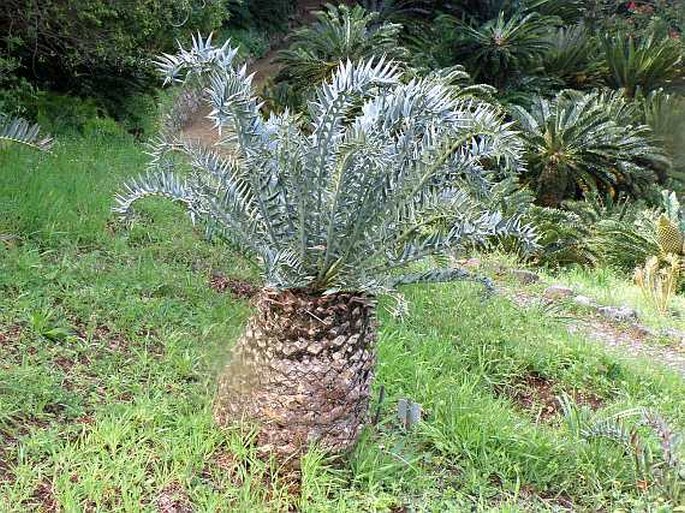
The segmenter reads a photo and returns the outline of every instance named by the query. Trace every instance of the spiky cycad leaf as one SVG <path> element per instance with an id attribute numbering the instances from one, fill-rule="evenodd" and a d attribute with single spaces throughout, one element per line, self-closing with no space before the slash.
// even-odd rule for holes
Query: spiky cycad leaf
<path id="1" fill-rule="evenodd" d="M 522 227 L 477 203 L 462 202 L 462 215 L 438 230 L 425 230 L 425 220 L 464 193 L 454 189 L 460 181 L 480 188 L 479 195 L 488 195 L 490 173 L 495 169 L 519 169 L 521 143 L 500 109 L 484 101 L 462 94 L 440 77 L 417 78 L 403 84 L 398 66 L 383 59 L 341 64 L 332 77 L 317 90 L 315 99 L 309 102 L 310 124 L 304 128 L 299 119 L 286 112 L 264 118 L 244 67 L 237 69 L 232 64 L 233 49 L 215 47 L 205 40 L 196 41 L 192 49 L 159 60 L 166 78 L 195 88 L 198 80 L 205 85 L 205 100 L 211 108 L 211 118 L 224 137 L 215 149 L 196 147 L 180 139 L 179 135 L 167 130 L 154 148 L 150 174 L 129 183 L 118 197 L 117 211 L 122 215 L 130 214 L 133 201 L 155 193 L 182 202 L 196 221 L 203 222 L 211 233 L 226 236 L 262 267 L 268 285 L 278 288 L 306 288 L 317 293 L 327 290 L 376 290 L 392 285 L 411 262 L 469 247 L 492 236 Z M 190 172 L 178 166 L 177 154 L 190 164 Z"/>
<path id="2" fill-rule="evenodd" d="M 349 7 L 345 5 L 335 6 L 327 3 L 325 10 L 314 13 L 317 21 L 298 30 L 293 34 L 289 47 L 279 53 L 278 61 L 283 64 L 283 68 L 276 78 L 276 83 L 286 83 L 302 97 L 302 91 L 310 91 L 323 81 L 331 77 L 342 60 L 354 62 L 382 55 L 397 60 L 402 60 L 408 57 L 408 52 L 399 44 L 400 25 L 381 21 L 378 12 L 368 12 L 359 6 Z"/>
<path id="3" fill-rule="evenodd" d="M 457 18 L 451 18 L 455 37 L 452 50 L 456 56 L 462 56 L 467 69 L 476 78 L 501 88 L 505 86 L 520 73 L 530 74 L 541 66 L 542 59 L 551 46 L 548 36 L 550 29 L 560 22 L 557 19 L 534 12 L 519 11 L 509 14 L 501 10 L 497 17 L 479 25 L 465 23 Z M 450 17 L 443 17 L 441 23 L 449 22 Z"/>
<path id="4" fill-rule="evenodd" d="M 31 123 L 21 118 L 11 117 L 0 113 L 0 144 L 5 143 L 13 143 L 25 145 L 43 151 L 48 151 L 52 147 L 53 141 L 52 137 L 41 134 L 39 125 Z"/>
<path id="5" fill-rule="evenodd" d="M 647 92 L 657 89 L 679 75 L 683 58 L 683 52 L 681 43 L 670 38 L 658 39 L 652 36 L 637 40 L 633 34 L 617 33 L 612 35 L 608 35 L 602 39 L 606 66 L 608 70 L 606 80 L 608 85 L 616 89 L 623 88 L 629 96 L 633 96 L 640 90 Z"/>
<path id="6" fill-rule="evenodd" d="M 539 201 L 546 206 L 559 206 L 564 199 L 579 197 L 593 190 L 616 195 L 620 190 L 634 194 L 653 182 L 653 167 L 667 165 L 669 160 L 654 139 L 651 129 L 646 125 L 635 122 L 635 107 L 618 92 L 600 92 L 582 93 L 566 89 L 550 100 L 540 97 L 536 98 L 529 108 L 514 106 L 511 111 L 524 133 L 529 166 L 528 179 L 537 191 Z"/>
<path id="7" fill-rule="evenodd" d="M 559 27 L 549 35 L 550 47 L 543 57 L 543 65 L 546 73 L 556 78 L 566 87 L 578 89 L 585 89 L 601 84 L 603 71 L 600 52 L 599 43 L 588 30 L 585 26 L 581 25 Z"/>

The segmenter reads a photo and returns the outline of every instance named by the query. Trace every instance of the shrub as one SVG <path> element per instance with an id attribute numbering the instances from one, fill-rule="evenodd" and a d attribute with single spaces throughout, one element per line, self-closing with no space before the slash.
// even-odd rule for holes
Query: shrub
<path id="1" fill-rule="evenodd" d="M 310 102 L 311 123 L 304 126 L 290 112 L 264 117 L 245 68 L 232 66 L 238 52 L 227 44 L 220 48 L 198 37 L 190 49 L 162 57 L 159 62 L 167 81 L 176 81 L 194 89 L 200 83 L 216 129 L 227 135 L 218 146 L 207 148 L 189 143 L 172 130 L 165 130 L 155 148 L 152 168 L 148 174 L 127 184 L 118 199 L 117 212 L 127 216 L 136 200 L 160 195 L 185 205 L 193 221 L 202 222 L 211 234 L 225 236 L 261 269 L 267 286 L 257 298 L 257 310 L 220 380 L 214 414 L 220 426 L 244 419 L 255 423 L 259 452 L 286 466 L 296 466 L 308 444 L 316 442 L 322 449 L 340 453 L 355 444 L 368 413 L 370 388 L 374 368 L 375 294 L 402 284 L 442 281 L 466 277 L 462 269 L 418 269 L 411 264 L 465 248 L 491 236 L 506 233 L 506 222 L 500 214 L 463 203 L 462 215 L 440 230 L 426 229 L 444 202 L 458 202 L 465 196 L 456 178 L 481 185 L 484 196 L 489 192 L 489 174 L 500 169 L 517 169 L 521 144 L 498 106 L 461 96 L 438 75 L 403 83 L 399 67 L 382 59 L 340 64 L 332 77 L 316 91 L 316 99 Z M 187 158 L 189 166 L 179 165 L 179 156 Z"/>
<path id="2" fill-rule="evenodd" d="M 500 11 L 497 17 L 480 24 L 466 23 L 459 19 L 447 16 L 442 17 L 438 24 L 442 24 L 441 32 L 448 38 L 445 44 L 454 62 L 464 64 L 469 72 L 476 78 L 500 88 L 507 86 L 515 78 L 522 74 L 530 75 L 540 69 L 543 57 L 552 46 L 548 36 L 550 29 L 561 21 L 556 17 L 543 16 L 536 12 L 517 11 L 511 14 Z"/>
<path id="3" fill-rule="evenodd" d="M 66 93 L 97 97 L 110 113 L 118 116 L 121 99 L 134 93 L 147 90 L 154 84 L 149 54 L 173 49 L 176 39 L 184 39 L 187 34 L 197 30 L 211 30 L 219 26 L 229 13 L 226 0 L 145 0 L 134 2 L 113 2 L 102 0 L 42 0 L 38 2 L 26 0 L 6 0 L 0 3 L 0 57 L 18 64 L 14 71 L 20 76 L 28 78 L 41 88 Z"/>
<path id="4" fill-rule="evenodd" d="M 336 7 L 329 4 L 324 11 L 315 13 L 316 21 L 310 26 L 305 26 L 294 33 L 289 47 L 281 52 L 278 59 L 283 66 L 282 70 L 276 78 L 276 82 L 287 83 L 293 90 L 294 96 L 302 98 L 313 85 L 329 78 L 341 61 L 357 62 L 375 55 L 383 55 L 400 61 L 407 57 L 407 51 L 399 44 L 400 25 L 386 22 L 380 24 L 378 13 L 365 11 L 362 7 L 357 6 L 350 8 L 344 5 Z"/>
<path id="5" fill-rule="evenodd" d="M 546 74 L 556 78 L 562 86 L 575 89 L 585 89 L 601 85 L 603 74 L 599 43 L 583 24 L 574 26 L 560 27 L 549 35 L 550 46 L 543 59 L 543 66 Z"/>

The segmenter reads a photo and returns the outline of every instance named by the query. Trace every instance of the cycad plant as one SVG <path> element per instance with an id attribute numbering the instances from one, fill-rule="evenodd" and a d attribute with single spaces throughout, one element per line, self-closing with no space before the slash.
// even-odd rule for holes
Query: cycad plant
<path id="1" fill-rule="evenodd" d="M 594 38 L 585 26 L 579 25 L 560 27 L 550 34 L 550 47 L 544 56 L 543 63 L 545 72 L 555 78 L 565 87 L 576 89 L 586 89 L 599 85 L 603 77 L 603 70 L 598 39 Z"/>
<path id="2" fill-rule="evenodd" d="M 462 270 L 411 267 L 428 256 L 451 253 L 495 234 L 503 225 L 499 214 L 482 212 L 438 230 L 425 228 L 433 213 L 458 192 L 453 186 L 461 180 L 479 184 L 486 195 L 488 168 L 519 166 L 520 142 L 498 108 L 472 98 L 461 98 L 438 78 L 417 79 L 402 84 L 397 66 L 383 60 L 341 64 L 329 81 L 322 85 L 309 105 L 310 121 L 304 128 L 288 113 L 263 118 L 245 67 L 234 69 L 235 48 L 212 46 L 209 40 L 196 39 L 191 49 L 161 58 L 158 64 L 168 80 L 187 85 L 198 80 L 206 85 L 204 98 L 211 107 L 211 118 L 223 137 L 217 148 L 199 148 L 170 133 L 163 134 L 148 174 L 127 184 L 118 198 L 117 212 L 127 216 L 134 201 L 156 194 L 183 203 L 194 220 L 231 241 L 262 269 L 266 285 L 256 301 L 256 309 L 221 378 L 214 413 L 221 426 L 245 418 L 258 425 L 258 447 L 281 460 L 296 463 L 303 448 L 314 442 L 335 453 L 353 445 L 366 419 L 375 359 L 375 295 L 398 284 L 446 280 L 463 275 Z M 190 163 L 190 172 L 177 167 L 178 153 Z"/>
<path id="3" fill-rule="evenodd" d="M 375 56 L 385 55 L 396 60 L 403 60 L 409 55 L 399 42 L 401 25 L 381 20 L 378 12 L 370 12 L 359 6 L 349 7 L 345 5 L 335 6 L 327 3 L 325 10 L 315 12 L 316 22 L 298 29 L 293 35 L 289 47 L 279 53 L 278 61 L 284 66 L 276 78 L 276 83 L 284 83 L 304 97 L 303 92 L 310 91 L 323 81 L 329 79 L 341 61 L 349 60 L 355 62 Z"/>
<path id="4" fill-rule="evenodd" d="M 682 43 L 668 37 L 661 39 L 651 36 L 636 40 L 635 36 L 619 32 L 603 38 L 603 45 L 606 64 L 608 72 L 606 80 L 608 85 L 617 89 L 623 89 L 628 97 L 632 97 L 640 90 L 646 93 L 654 90 L 667 84 L 681 73 L 680 67 L 682 63 L 683 49 Z"/>
<path id="5" fill-rule="evenodd" d="M 662 203 L 661 205 L 663 212 L 656 221 L 656 235 L 658 243 L 660 256 L 664 257 L 671 254 L 681 257 L 685 257 L 685 217 L 679 201 L 675 192 L 666 190 L 662 191 Z"/>
<path id="6" fill-rule="evenodd" d="M 635 282 L 641 290 L 645 299 L 655 307 L 662 314 L 667 312 L 672 298 L 677 292 L 682 273 L 682 262 L 679 257 L 673 254 L 668 254 L 664 259 L 665 265 L 661 265 L 660 259 L 656 256 L 649 257 L 643 266 L 636 268 L 634 275 Z"/>
<path id="7" fill-rule="evenodd" d="M 526 143 L 526 152 L 529 165 L 527 178 L 537 193 L 538 202 L 544 206 L 558 207 L 564 199 L 582 197 L 587 191 L 598 190 L 603 193 L 614 194 L 619 191 L 634 193 L 654 180 L 652 167 L 666 164 L 669 160 L 654 142 L 651 129 L 647 125 L 636 123 L 635 107 L 624 99 L 620 93 L 591 92 L 586 94 L 566 89 L 550 100 L 538 96 L 528 109 L 517 106 L 512 107 L 512 113 L 522 129 Z"/>
<path id="8" fill-rule="evenodd" d="M 501 10 L 497 17 L 479 25 L 472 25 L 453 18 L 454 28 L 454 36 L 453 53 L 477 79 L 482 80 L 499 88 L 503 88 L 520 74 L 531 74 L 539 70 L 544 54 L 552 47 L 548 36 L 551 28 L 560 22 L 557 18 L 541 15 L 536 12 L 517 11 L 509 14 Z M 442 23 L 446 22 L 450 17 L 443 17 Z"/>
<path id="9" fill-rule="evenodd" d="M 0 148 L 5 144 L 19 144 L 28 146 L 39 150 L 46 151 L 51 148 L 53 141 L 52 137 L 40 134 L 40 128 L 37 124 L 33 124 L 21 118 L 13 117 L 0 113 Z"/>
<path id="10" fill-rule="evenodd" d="M 634 275 L 635 282 L 641 289 L 646 298 L 662 313 L 666 312 L 671 298 L 679 290 L 685 262 L 685 216 L 675 192 L 664 190 L 662 194 L 662 211 L 655 223 L 655 230 L 656 248 L 646 260 L 644 265 L 636 268 Z"/>

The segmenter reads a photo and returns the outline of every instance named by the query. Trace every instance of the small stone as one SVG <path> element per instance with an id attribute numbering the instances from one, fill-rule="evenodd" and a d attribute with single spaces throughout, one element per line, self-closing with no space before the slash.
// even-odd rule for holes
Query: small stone
<path id="1" fill-rule="evenodd" d="M 308 346 L 308 349 L 309 353 L 316 356 L 317 355 L 321 352 L 323 348 L 321 344 L 313 343 Z"/>
<path id="2" fill-rule="evenodd" d="M 652 338 L 657 334 L 653 330 L 639 323 L 635 323 L 633 327 L 636 335 L 643 338 Z"/>
<path id="3" fill-rule="evenodd" d="M 568 287 L 561 285 L 553 285 L 544 290 L 543 296 L 547 299 L 556 300 L 565 299 L 571 297 L 574 293 L 572 289 Z"/>
<path id="4" fill-rule="evenodd" d="M 511 275 L 520 283 L 524 285 L 528 285 L 536 283 L 540 280 L 540 276 L 537 274 L 531 271 L 521 269 L 511 270 Z"/>
<path id="5" fill-rule="evenodd" d="M 624 306 L 618 307 L 608 306 L 598 308 L 598 313 L 610 320 L 620 322 L 635 321 L 638 319 L 638 315 L 636 311 L 630 307 Z"/>
<path id="6" fill-rule="evenodd" d="M 590 298 L 586 296 L 582 295 L 578 295 L 573 298 L 573 302 L 581 306 L 590 307 L 594 306 L 595 305 L 594 301 Z"/>
<path id="7" fill-rule="evenodd" d="M 685 332 L 683 332 L 674 328 L 664 328 L 660 331 L 660 335 L 666 338 L 674 340 L 681 343 L 685 343 Z"/>

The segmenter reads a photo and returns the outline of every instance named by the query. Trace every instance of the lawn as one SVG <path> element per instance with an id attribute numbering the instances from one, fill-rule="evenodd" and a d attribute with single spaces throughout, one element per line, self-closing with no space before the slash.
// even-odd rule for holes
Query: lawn
<path id="1" fill-rule="evenodd" d="M 542 511 L 683 511 L 682 483 L 662 464 L 662 445 L 673 442 L 666 431 L 643 426 L 627 446 L 610 439 L 613 414 L 646 407 L 675 431 L 685 431 L 685 389 L 682 378 L 655 363 L 626 359 L 568 330 L 565 321 L 540 307 L 520 308 L 503 297 L 486 295 L 479 284 L 456 284 L 406 288 L 410 313 L 401 320 L 391 316 L 392 300 L 383 297 L 374 413 L 379 412 L 378 423 L 368 428 L 358 448 L 342 462 L 328 462 L 315 449 L 305 458 L 301 484 L 280 482 L 275 469 L 255 458 L 248 426 L 225 432 L 213 425 L 211 410 L 214 378 L 250 312 L 249 300 L 211 286 L 213 275 L 259 283 L 254 271 L 220 241 L 206 242 L 174 205 L 147 200 L 129 230 L 109 213 L 119 182 L 145 170 L 144 148 L 126 136 L 62 137 L 51 155 L 16 148 L 0 151 L 0 512 L 49 511 L 347 512 Z M 395 419 L 398 399 L 416 400 L 424 409 L 424 421 L 406 433 Z M 555 397 L 568 398 L 566 415 Z M 638 422 L 638 414 L 626 417 L 625 426 Z"/>

